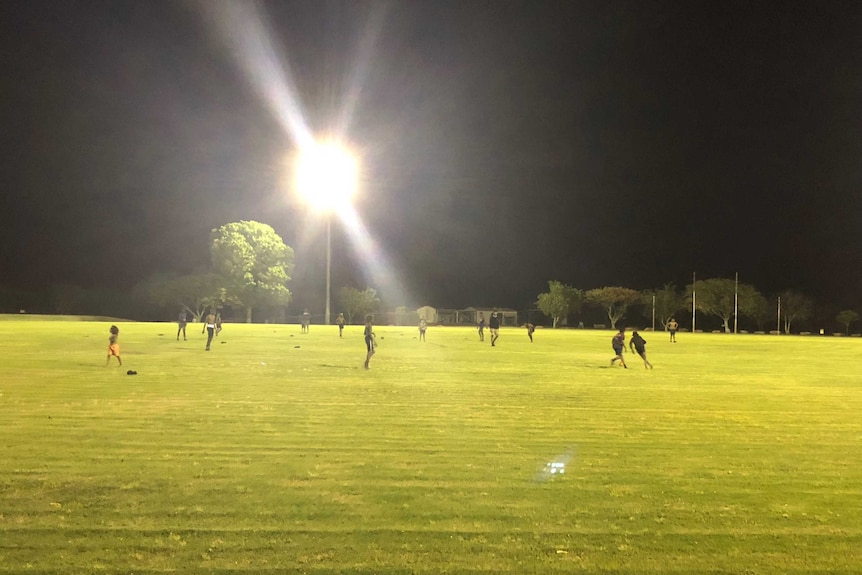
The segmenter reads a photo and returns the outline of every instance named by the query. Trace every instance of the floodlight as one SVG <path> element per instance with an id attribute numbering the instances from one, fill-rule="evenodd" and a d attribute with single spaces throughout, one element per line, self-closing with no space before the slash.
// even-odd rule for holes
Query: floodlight
<path id="1" fill-rule="evenodd" d="M 358 173 L 358 162 L 351 152 L 340 144 L 330 141 L 319 141 L 301 149 L 296 161 L 296 189 L 305 202 L 314 209 L 331 212 L 349 202 L 356 192 Z"/>

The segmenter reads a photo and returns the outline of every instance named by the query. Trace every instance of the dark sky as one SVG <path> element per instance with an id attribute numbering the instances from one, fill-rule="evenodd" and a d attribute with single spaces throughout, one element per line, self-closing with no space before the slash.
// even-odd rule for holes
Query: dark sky
<path id="1" fill-rule="evenodd" d="M 768 293 L 792 286 L 820 299 L 857 305 L 862 282 L 862 2 L 442 1 L 381 2 L 310 0 L 263 2 L 260 11 L 282 66 L 289 71 L 306 123 L 315 131 L 332 130 L 352 102 L 345 138 L 361 152 L 364 178 L 356 209 L 410 295 L 405 303 L 449 307 L 479 304 L 526 308 L 553 278 L 584 289 L 613 284 L 642 289 L 732 274 Z M 128 288 L 154 272 L 190 272 L 208 264 L 209 230 L 234 220 L 253 219 L 270 224 L 297 251 L 293 290 L 298 305 L 315 301 L 324 284 L 324 235 L 288 192 L 286 160 L 296 145 L 213 23 L 223 1 L 34 0 L 0 5 L 0 147 L 0 285 L 29 288 L 61 283 Z M 366 286 L 368 265 L 351 250 L 342 228 L 334 226 L 334 285 Z"/>

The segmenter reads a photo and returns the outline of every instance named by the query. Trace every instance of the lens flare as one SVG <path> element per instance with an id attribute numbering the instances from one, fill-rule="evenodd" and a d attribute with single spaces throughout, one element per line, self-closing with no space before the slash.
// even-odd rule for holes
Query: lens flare
<path id="1" fill-rule="evenodd" d="M 253 88 L 262 98 L 284 130 L 296 144 L 302 147 L 313 141 L 311 132 L 306 123 L 288 64 L 279 58 L 280 48 L 265 25 L 261 6 L 256 2 L 219 2 L 201 1 L 199 5 L 202 13 L 211 23 Z"/>

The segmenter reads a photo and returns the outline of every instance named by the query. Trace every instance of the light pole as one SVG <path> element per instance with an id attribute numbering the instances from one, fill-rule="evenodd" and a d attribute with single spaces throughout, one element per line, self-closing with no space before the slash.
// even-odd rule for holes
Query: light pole
<path id="1" fill-rule="evenodd" d="M 313 210 L 324 213 L 326 217 L 326 278 L 325 323 L 330 325 L 331 317 L 331 226 L 332 214 L 348 204 L 356 192 L 358 176 L 358 163 L 355 157 L 344 145 L 332 140 L 318 140 L 299 150 L 299 154 L 296 161 L 296 187 L 299 194 Z"/>
<path id="2" fill-rule="evenodd" d="M 325 311 L 325 324 L 330 326 L 331 314 L 331 212 L 326 215 L 327 220 L 326 225 L 327 226 L 326 247 L 326 288 Z"/>

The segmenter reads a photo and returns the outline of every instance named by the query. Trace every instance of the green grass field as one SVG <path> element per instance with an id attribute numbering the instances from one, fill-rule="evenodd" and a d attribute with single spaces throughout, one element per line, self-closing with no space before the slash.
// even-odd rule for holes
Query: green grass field
<path id="1" fill-rule="evenodd" d="M 361 326 L 349 326 L 340 340 L 335 327 L 311 326 L 311 334 L 302 335 L 298 326 L 229 324 L 208 353 L 198 324 L 189 325 L 190 342 L 175 342 L 175 324 L 120 323 L 124 366 L 104 368 L 109 322 L 3 321 L 0 330 L 0 573 L 573 573 L 725 573 L 729 574 L 862 573 L 862 378 L 858 374 L 862 338 L 680 334 L 672 345 L 663 333 L 644 333 L 655 369 L 647 372 L 637 357 L 628 353 L 629 370 L 609 366 L 611 331 L 538 330 L 532 345 L 522 329 L 504 328 L 497 348 L 479 343 L 472 329 L 430 327 L 426 343 L 418 343 L 414 328 L 377 327 L 379 349 L 366 372 Z M 547 463 L 566 462 L 564 475 L 545 473 Z"/>

